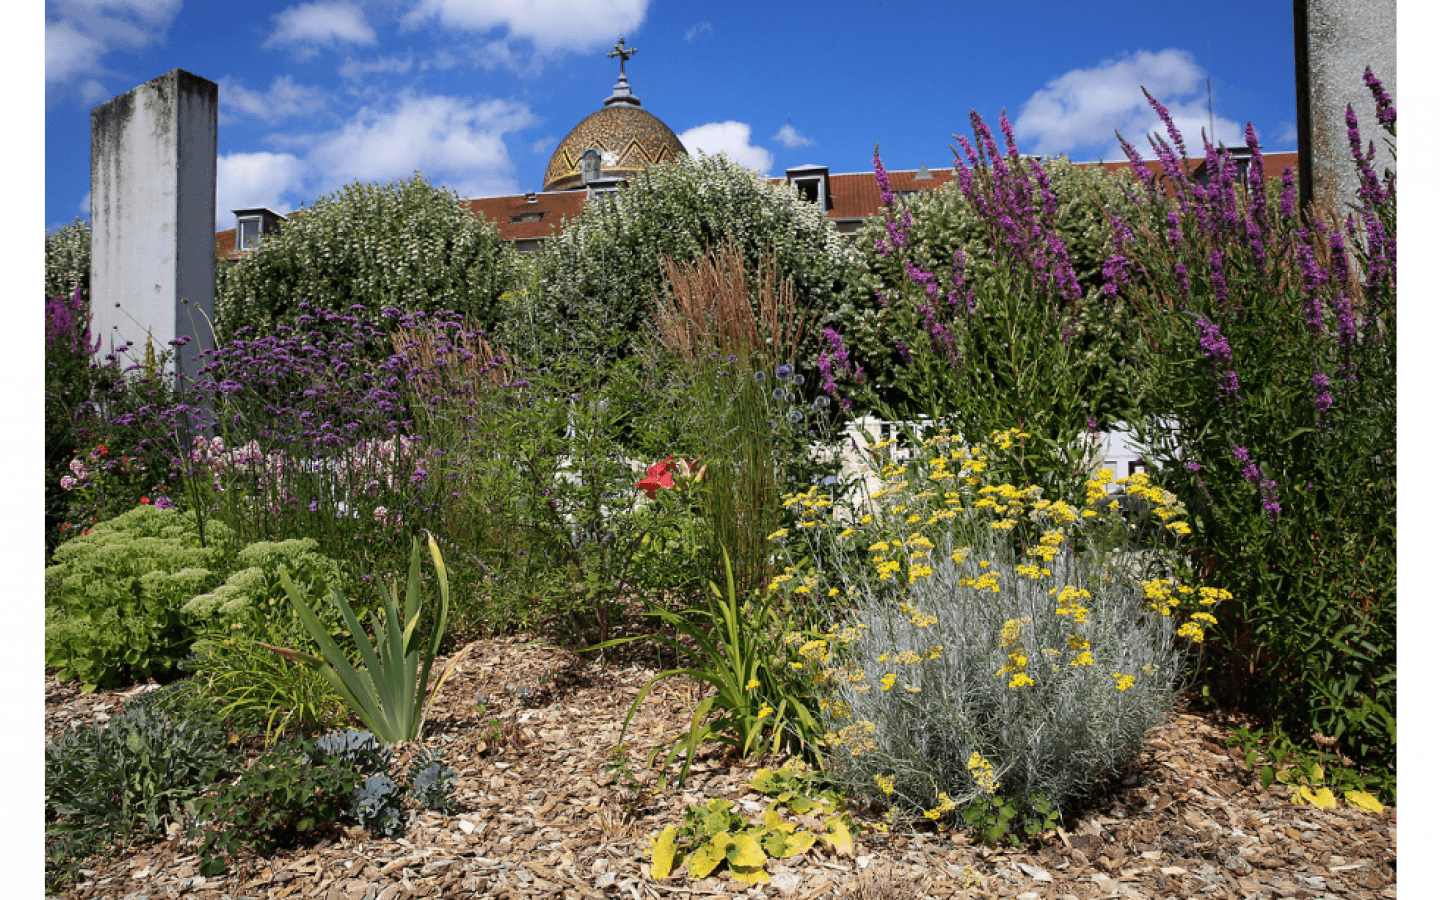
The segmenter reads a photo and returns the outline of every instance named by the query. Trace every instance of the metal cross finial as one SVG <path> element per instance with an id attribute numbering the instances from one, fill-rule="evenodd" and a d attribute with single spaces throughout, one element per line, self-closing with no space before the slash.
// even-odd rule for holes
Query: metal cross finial
<path id="1" fill-rule="evenodd" d="M 622 79 L 625 79 L 624 65 L 627 59 L 638 52 L 638 48 L 625 49 L 625 40 L 622 36 L 615 48 L 611 52 L 607 53 L 607 57 L 612 58 L 619 56 L 621 61 L 621 69 L 620 74 Z"/>

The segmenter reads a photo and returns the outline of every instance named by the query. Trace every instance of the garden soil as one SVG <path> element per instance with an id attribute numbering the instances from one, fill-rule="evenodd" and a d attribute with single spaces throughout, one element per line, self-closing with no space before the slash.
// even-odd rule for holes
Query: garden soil
<path id="1" fill-rule="evenodd" d="M 649 841 L 666 824 L 679 823 L 686 805 L 717 797 L 733 800 L 756 819 L 766 800 L 746 787 L 759 763 L 731 765 L 717 755 L 700 758 L 682 791 L 659 792 L 654 774 L 635 764 L 629 779 L 607 768 L 627 709 L 655 669 L 639 649 L 603 664 L 534 640 L 503 638 L 476 641 L 443 691 L 425 729 L 424 745 L 442 748 L 458 777 L 457 813 L 415 812 L 403 837 L 380 840 L 358 827 L 333 826 L 311 844 L 248 860 L 226 877 L 202 878 L 195 846 L 172 824 L 169 836 L 142 839 L 113 858 L 88 860 L 64 897 L 151 900 L 157 898 L 347 900 L 460 897 L 533 898 L 563 897 L 679 898 L 745 895 L 799 900 L 1016 897 L 1020 900 L 1088 900 L 1092 898 L 1390 898 L 1396 896 L 1396 830 L 1393 807 L 1381 813 L 1295 806 L 1279 784 L 1263 790 L 1224 741 L 1230 721 L 1184 711 L 1151 733 L 1134 770 L 1100 801 L 1023 849 L 986 849 L 960 835 L 875 832 L 861 821 L 853 857 L 819 850 L 768 865 L 771 884 L 750 886 L 721 878 L 653 880 L 649 871 Z M 632 760 L 640 760 L 687 721 L 697 699 L 694 686 L 679 679 L 659 684 L 639 710 L 625 738 Z M 46 739 L 80 722 L 104 721 L 153 685 L 85 695 L 46 674 Z"/>

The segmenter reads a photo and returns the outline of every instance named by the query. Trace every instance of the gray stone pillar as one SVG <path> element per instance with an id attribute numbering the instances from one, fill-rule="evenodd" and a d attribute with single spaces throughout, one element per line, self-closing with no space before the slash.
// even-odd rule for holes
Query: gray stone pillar
<path id="1" fill-rule="evenodd" d="M 212 323 L 215 279 L 215 204 L 218 91 L 216 83 L 176 69 L 91 110 L 91 299 L 94 335 L 99 338 L 102 356 L 131 341 L 130 360 L 143 361 L 147 339 L 158 353 L 171 349 L 170 341 L 187 336 L 190 343 L 176 349 L 175 372 L 194 377 L 200 351 L 213 347 Z"/>
<path id="2" fill-rule="evenodd" d="M 1359 185 L 1350 152 L 1345 117 L 1346 104 L 1352 106 L 1359 121 L 1362 149 L 1374 141 L 1376 155 L 1373 165 L 1378 175 L 1386 168 L 1396 170 L 1395 160 L 1375 119 L 1373 98 L 1362 79 L 1367 65 L 1382 82 L 1399 109 L 1396 85 L 1396 0 L 1294 0 L 1300 201 L 1329 209 L 1343 217 L 1352 206 Z"/>

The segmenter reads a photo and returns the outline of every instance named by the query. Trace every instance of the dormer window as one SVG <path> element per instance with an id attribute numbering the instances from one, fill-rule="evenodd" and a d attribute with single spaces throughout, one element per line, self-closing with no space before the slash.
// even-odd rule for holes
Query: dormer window
<path id="1" fill-rule="evenodd" d="M 800 199 L 820 205 L 822 209 L 828 210 L 830 206 L 828 187 L 828 167 L 807 165 L 786 170 L 787 183 Z"/>
<path id="2" fill-rule="evenodd" d="M 582 185 L 588 185 L 601 179 L 602 165 L 602 158 L 599 149 L 591 147 L 582 154 L 579 161 Z"/>
<path id="3" fill-rule="evenodd" d="M 261 235 L 261 220 L 259 216 L 250 216 L 237 219 L 237 249 L 241 251 L 252 251 L 258 248 Z"/>
<path id="4" fill-rule="evenodd" d="M 236 215 L 236 251 L 247 252 L 257 250 L 264 234 L 278 233 L 280 222 L 285 221 L 284 217 L 266 208 L 254 208 L 231 211 Z"/>
<path id="5" fill-rule="evenodd" d="M 520 213 L 515 215 L 510 218 L 511 223 L 531 223 L 540 222 L 544 217 L 548 215 L 548 211 L 544 210 Z"/>

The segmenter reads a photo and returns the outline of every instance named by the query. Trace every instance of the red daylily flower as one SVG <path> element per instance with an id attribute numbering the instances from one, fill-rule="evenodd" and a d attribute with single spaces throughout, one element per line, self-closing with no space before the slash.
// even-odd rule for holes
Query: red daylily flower
<path id="1" fill-rule="evenodd" d="M 647 468 L 647 477 L 637 483 L 637 488 L 645 491 L 650 499 L 654 499 L 657 489 L 674 489 L 674 482 L 670 470 L 673 456 L 668 456 L 663 460 Z"/>
<path id="2" fill-rule="evenodd" d="M 152 502 L 148 496 L 142 496 L 139 502 L 146 505 L 150 504 Z"/>

